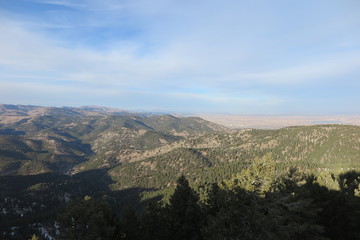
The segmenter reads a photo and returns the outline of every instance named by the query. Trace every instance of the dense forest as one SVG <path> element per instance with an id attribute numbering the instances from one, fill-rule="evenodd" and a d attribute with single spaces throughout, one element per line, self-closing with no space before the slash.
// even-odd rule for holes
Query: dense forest
<path id="1" fill-rule="evenodd" d="M 69 192 L 73 191 L 78 197 L 62 205 L 58 193 L 53 187 L 55 176 L 48 175 L 49 184 L 35 184 L 31 190 L 27 190 L 28 196 L 38 203 L 31 207 L 41 209 L 44 202 L 61 205 L 51 211 L 42 210 L 43 215 L 12 218 L 10 214 L 1 218 L 1 230 L 11 225 L 17 225 L 21 230 L 12 235 L 2 235 L 6 238 L 23 239 L 25 235 L 30 239 L 176 239 L 359 239 L 360 209 L 360 172 L 348 171 L 337 176 L 331 175 L 332 184 L 337 184 L 337 190 L 331 189 L 319 183 L 318 177 L 300 171 L 294 168 L 283 170 L 269 154 L 255 160 L 231 179 L 196 187 L 191 185 L 183 174 L 177 179 L 174 190 L 166 197 L 158 197 L 142 202 L 143 208 L 138 210 L 140 198 L 133 198 L 121 203 L 118 199 L 125 199 L 132 195 L 131 190 L 118 193 L 117 197 L 109 192 L 102 192 L 101 187 L 96 188 L 95 181 L 79 184 L 80 179 L 57 179 L 56 181 L 66 183 Z M 25 182 L 17 180 L 18 176 L 12 176 L 11 183 L 21 189 Z M 48 224 L 27 227 L 30 221 L 41 221 Z M 101 177 L 100 173 L 92 172 L 91 177 Z M 89 185 L 87 190 L 77 187 Z M 138 194 L 140 190 L 132 189 Z M 59 174 L 58 178 L 65 178 Z"/>
<path id="2" fill-rule="evenodd" d="M 180 176 L 177 181 L 175 190 L 167 201 L 148 201 L 146 209 L 138 216 L 130 206 L 124 207 L 120 219 L 106 197 L 94 198 L 89 196 L 69 202 L 60 212 L 57 216 L 57 232 L 59 239 L 188 239 L 315 239 L 359 239 L 360 231 L 358 227 L 360 223 L 360 173 L 353 171 L 347 172 L 334 179 L 339 185 L 340 191 L 331 190 L 318 184 L 315 176 L 302 174 L 295 169 L 287 171 L 279 171 L 270 156 L 266 156 L 253 162 L 253 164 L 229 180 L 208 185 L 201 194 L 190 186 L 189 182 L 184 176 Z"/>

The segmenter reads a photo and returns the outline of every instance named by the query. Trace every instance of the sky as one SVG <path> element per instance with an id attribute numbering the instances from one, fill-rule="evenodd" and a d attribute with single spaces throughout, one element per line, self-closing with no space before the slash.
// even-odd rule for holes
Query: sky
<path id="1" fill-rule="evenodd" d="M 0 103 L 51 106 L 74 106 L 97 105 L 132 110 L 198 113 L 262 114 L 360 114 L 360 0 L 354 0 L 150 0 L 0 0 Z"/>

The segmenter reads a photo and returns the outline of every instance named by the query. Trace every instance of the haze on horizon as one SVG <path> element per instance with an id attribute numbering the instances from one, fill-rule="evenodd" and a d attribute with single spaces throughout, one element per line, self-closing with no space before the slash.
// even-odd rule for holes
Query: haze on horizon
<path id="1" fill-rule="evenodd" d="M 91 0 L 0 0 L 0 103 L 57 106 L 73 106 L 98 105 L 133 110 L 216 113 L 251 114 L 359 114 L 360 93 L 360 2 L 356 0 L 342 0 L 294 1 L 290 0 L 258 1 L 228 0 L 222 1 L 206 0 L 186 1 L 172 0 L 105 0 L 101 1 Z"/>

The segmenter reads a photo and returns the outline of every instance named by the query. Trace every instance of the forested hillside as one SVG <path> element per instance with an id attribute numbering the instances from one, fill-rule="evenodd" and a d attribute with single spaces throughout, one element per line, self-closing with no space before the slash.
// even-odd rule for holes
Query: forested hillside
<path id="1" fill-rule="evenodd" d="M 313 174 L 319 174 L 328 176 L 351 170 L 360 170 L 360 127 L 356 126 L 336 125 L 321 125 L 305 127 L 292 127 L 275 130 L 240 130 L 231 134 L 221 134 L 215 133 L 193 138 L 189 138 L 157 149 L 158 155 L 129 163 L 120 165 L 109 170 L 109 174 L 115 182 L 112 186 L 115 190 L 138 186 L 149 188 L 167 189 L 176 179 L 179 174 L 183 174 L 194 184 L 198 186 L 230 178 L 247 166 L 255 159 L 270 153 L 278 168 L 284 170 L 294 167 L 306 173 Z"/>
<path id="2" fill-rule="evenodd" d="M 211 132 L 226 132 L 231 130 L 199 118 L 184 118 L 167 115 L 160 116 L 144 114 L 144 115 L 120 112 L 99 111 L 99 108 L 48 108 L 31 106 L 1 105 L 0 128 L 0 175 L 19 174 L 28 175 L 48 172 L 63 173 L 68 173 L 75 171 L 94 169 L 114 166 L 122 162 L 127 162 L 142 155 L 148 151 L 156 148 L 185 138 L 189 136 L 201 135 Z M 84 163 L 78 168 L 73 168 L 79 163 Z"/>
<path id="3" fill-rule="evenodd" d="M 66 227 L 66 219 L 73 214 L 82 214 L 74 208 L 82 204 L 115 214 L 113 219 L 102 219 L 112 226 L 108 239 L 172 239 L 175 235 L 187 240 L 191 234 L 196 239 L 339 239 L 332 236 L 340 236 L 340 227 L 333 227 L 343 217 L 351 218 L 352 224 L 341 227 L 349 228 L 350 234 L 345 239 L 357 239 L 352 223 L 359 223 L 359 212 L 360 127 L 349 125 L 326 125 L 291 127 L 274 130 L 243 129 L 234 131 L 199 118 L 143 113 L 132 113 L 120 110 L 94 107 L 74 108 L 50 108 L 30 106 L 0 105 L 0 192 L 2 201 L 0 207 L 0 232 L 8 239 L 25 239 L 35 234 L 44 238 L 46 234 L 61 239 L 70 239 Z M 193 212 L 188 216 L 177 216 L 176 204 L 179 185 L 184 185 L 193 205 L 189 206 Z M 185 226 L 190 229 L 182 230 L 186 236 L 175 232 Z M 325 208 L 333 208 L 334 219 Z M 155 230 L 162 223 L 164 228 Z M 163 198 L 163 204 L 155 204 Z M 249 220 L 237 222 L 239 218 Z M 249 215 L 254 211 L 254 219 Z"/>

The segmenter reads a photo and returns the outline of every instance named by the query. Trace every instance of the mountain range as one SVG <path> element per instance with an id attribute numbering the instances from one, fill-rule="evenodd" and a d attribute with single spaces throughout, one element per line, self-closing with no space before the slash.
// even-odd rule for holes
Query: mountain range
<path id="1" fill-rule="evenodd" d="M 195 117 L 184 117 L 146 113 L 134 113 L 122 110 L 95 106 L 78 108 L 62 107 L 63 108 L 16 105 L 0 105 L 0 175 L 30 175 L 43 173 L 72 174 L 95 169 L 107 169 L 110 176 L 118 181 L 127 182 L 124 186 L 135 186 L 145 176 L 150 177 L 161 173 L 170 175 L 182 172 L 189 174 L 200 169 L 204 172 L 202 177 L 197 176 L 198 182 L 212 172 L 217 172 L 225 168 L 231 169 L 229 173 L 224 175 L 229 176 L 251 161 L 268 153 L 277 161 L 283 165 L 306 166 L 311 170 L 322 169 L 336 170 L 358 168 L 360 156 L 360 126 L 331 124 L 309 126 L 289 127 L 272 130 L 245 129 L 235 130 Z M 138 179 L 132 184 L 124 172 L 128 172 Z M 162 182 L 162 187 L 168 184 L 168 179 Z"/>
<path id="2" fill-rule="evenodd" d="M 188 117 L 184 118 L 168 115 L 157 115 L 149 113 L 133 113 L 121 110 L 99 107 L 63 108 L 14 105 L 0 105 L 0 175 L 8 175 L 19 174 L 25 175 L 49 172 L 64 173 L 86 169 L 109 167 L 138 158 L 147 152 L 190 136 L 197 136 L 212 132 L 229 132 L 230 130 L 219 125 L 197 118 Z M 79 163 L 82 166 L 76 167 Z"/>
<path id="3" fill-rule="evenodd" d="M 117 201 L 121 206 L 130 202 L 141 201 L 168 195 L 174 188 L 176 180 L 180 175 L 184 175 L 192 185 L 200 189 L 208 184 L 230 179 L 257 159 L 269 154 L 279 169 L 297 168 L 304 172 L 327 176 L 336 173 L 352 170 L 360 170 L 360 127 L 352 125 L 328 124 L 309 126 L 287 127 L 273 130 L 243 129 L 234 130 L 196 117 L 183 117 L 166 114 L 133 112 L 123 110 L 92 106 L 76 108 L 72 107 L 50 107 L 15 105 L 0 105 L 0 168 L 1 198 L 9 200 L 0 204 L 1 215 L 14 220 L 0 226 L 1 229 L 9 229 L 19 223 L 19 216 L 50 216 L 56 207 L 64 204 L 69 200 L 87 194 L 101 196 L 106 195 Z"/>

